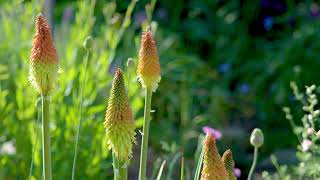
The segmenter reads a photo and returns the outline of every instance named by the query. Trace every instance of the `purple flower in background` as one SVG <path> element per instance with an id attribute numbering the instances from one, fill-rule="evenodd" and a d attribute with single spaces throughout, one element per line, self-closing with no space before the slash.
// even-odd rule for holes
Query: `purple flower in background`
<path id="1" fill-rule="evenodd" d="M 142 23 L 147 19 L 147 15 L 146 15 L 145 11 L 139 11 L 141 12 L 137 12 L 135 15 L 134 20 L 135 18 L 135 23 L 137 26 L 141 26 Z"/>
<path id="2" fill-rule="evenodd" d="M 240 85 L 239 90 L 241 93 L 245 94 L 249 92 L 251 88 L 250 87 L 248 84 L 244 83 Z"/>
<path id="3" fill-rule="evenodd" d="M 319 6 L 315 3 L 313 3 L 310 8 L 310 15 L 313 17 L 318 17 L 320 14 L 320 10 Z"/>
<path id="4" fill-rule="evenodd" d="M 219 131 L 208 126 L 204 126 L 202 129 L 202 131 L 206 134 L 210 133 L 211 134 L 215 137 L 216 140 L 221 139 L 222 135 L 223 134 Z"/>
<path id="5" fill-rule="evenodd" d="M 221 73 L 225 73 L 229 71 L 230 69 L 230 64 L 228 63 L 222 63 L 224 64 L 220 64 L 218 67 L 218 71 Z"/>
<path id="6" fill-rule="evenodd" d="M 262 8 L 266 8 L 270 6 L 270 4 L 269 0 L 261 0 L 260 4 Z"/>
<path id="7" fill-rule="evenodd" d="M 273 25 L 273 17 L 272 16 L 268 16 L 266 17 L 265 17 L 263 21 L 263 25 L 265 29 L 265 30 L 270 31 L 272 29 Z"/>
<path id="8" fill-rule="evenodd" d="M 68 22 L 70 22 L 73 17 L 73 8 L 72 7 L 68 7 L 64 9 L 63 14 L 63 21 Z"/>
<path id="9" fill-rule="evenodd" d="M 287 6 L 285 2 L 277 0 L 261 0 L 260 3 L 260 5 L 263 9 L 275 12 L 276 14 L 280 14 L 284 13 L 287 9 Z"/>
<path id="10" fill-rule="evenodd" d="M 238 179 L 241 175 L 241 170 L 238 168 L 234 168 L 234 174 Z"/>
<path id="11" fill-rule="evenodd" d="M 158 9 L 158 10 L 156 14 L 157 14 L 157 18 L 158 17 L 161 19 L 165 19 L 168 15 L 168 13 L 166 9 L 162 8 Z"/>

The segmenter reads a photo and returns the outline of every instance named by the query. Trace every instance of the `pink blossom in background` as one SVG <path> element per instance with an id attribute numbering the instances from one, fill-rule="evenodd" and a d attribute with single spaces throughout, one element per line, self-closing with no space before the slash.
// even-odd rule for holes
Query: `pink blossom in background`
<path id="1" fill-rule="evenodd" d="M 312 145 L 312 141 L 308 140 L 309 139 L 304 139 L 301 144 L 302 148 L 302 149 L 304 152 L 309 150 L 310 146 Z"/>
<path id="2" fill-rule="evenodd" d="M 8 141 L 8 142 L 3 143 L 0 149 L 0 154 L 6 154 L 11 155 L 16 154 L 16 148 L 12 141 Z"/>
<path id="3" fill-rule="evenodd" d="M 217 139 L 221 139 L 222 135 L 223 134 L 219 131 L 208 126 L 204 126 L 202 129 L 202 130 L 205 134 L 209 133 L 213 135 L 215 138 L 215 139 L 219 140 Z"/>
<path id="4" fill-rule="evenodd" d="M 234 174 L 238 179 L 241 175 L 241 170 L 238 168 L 234 168 Z"/>

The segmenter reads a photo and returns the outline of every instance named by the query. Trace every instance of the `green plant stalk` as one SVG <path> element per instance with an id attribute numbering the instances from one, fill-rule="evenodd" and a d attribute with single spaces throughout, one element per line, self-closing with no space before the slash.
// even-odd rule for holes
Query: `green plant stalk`
<path id="1" fill-rule="evenodd" d="M 82 110 L 85 87 L 86 79 L 87 72 L 88 62 L 90 58 L 90 50 L 87 50 L 87 53 L 85 61 L 84 75 L 82 83 L 81 92 L 80 108 L 79 113 L 80 115 L 78 124 L 77 128 L 76 137 L 75 147 L 74 154 L 73 164 L 72 171 L 72 180 L 74 180 L 75 174 L 76 163 L 77 157 L 78 148 L 78 144 L 80 137 L 80 133 L 82 117 Z"/>
<path id="2" fill-rule="evenodd" d="M 149 25 L 151 24 L 152 16 L 154 11 L 155 5 L 157 0 L 151 0 L 150 4 L 148 4 L 150 9 L 147 9 L 146 7 L 147 21 Z"/>
<path id="3" fill-rule="evenodd" d="M 248 176 L 247 180 L 251 180 L 252 178 L 252 176 L 256 166 L 258 157 L 258 147 L 254 147 L 254 157 L 252 165 Z"/>
<path id="4" fill-rule="evenodd" d="M 51 158 L 50 139 L 50 129 L 49 122 L 50 124 L 49 115 L 49 109 L 50 97 L 48 96 L 43 96 L 42 94 L 42 144 L 43 160 L 44 180 L 52 180 L 51 163 Z"/>
<path id="5" fill-rule="evenodd" d="M 36 130 L 35 141 L 34 148 L 32 154 L 32 158 L 31 160 L 29 173 L 28 180 L 32 179 L 31 178 L 34 162 L 34 159 L 37 148 L 38 141 L 39 129 L 39 123 L 41 115 L 41 112 L 39 107 L 38 104 L 40 104 L 40 98 L 38 98 L 36 102 L 37 116 L 36 124 L 35 126 Z"/>
<path id="6" fill-rule="evenodd" d="M 113 163 L 114 176 L 114 180 L 127 180 L 127 177 L 128 171 L 126 163 L 122 161 L 119 161 L 117 157 L 112 153 Z"/>
<path id="7" fill-rule="evenodd" d="M 119 163 L 119 176 L 120 176 L 119 180 L 127 180 L 128 169 L 126 163 L 121 161 Z"/>
<path id="8" fill-rule="evenodd" d="M 118 173 L 119 165 L 117 159 L 113 153 L 112 152 L 113 164 L 114 176 L 114 180 L 118 180 Z"/>
<path id="9" fill-rule="evenodd" d="M 184 180 L 184 157 L 182 157 L 181 164 L 180 178 L 180 180 Z"/>
<path id="10" fill-rule="evenodd" d="M 147 87 L 145 91 L 146 94 L 145 99 L 144 116 L 144 120 L 142 137 L 141 152 L 140 161 L 139 176 L 139 180 L 145 180 L 146 178 L 146 173 L 147 157 L 148 145 L 149 131 L 150 119 L 151 103 L 152 95 L 152 91 L 151 87 Z"/>
<path id="11" fill-rule="evenodd" d="M 132 0 L 129 5 L 125 14 L 125 16 L 122 24 L 118 32 L 115 37 L 114 41 L 112 42 L 115 42 L 111 44 L 111 48 L 112 50 L 110 55 L 108 59 L 108 62 L 112 62 L 113 61 L 116 54 L 116 49 L 119 43 L 122 38 L 124 32 L 130 24 L 131 20 L 131 16 L 137 1 L 138 0 Z"/>

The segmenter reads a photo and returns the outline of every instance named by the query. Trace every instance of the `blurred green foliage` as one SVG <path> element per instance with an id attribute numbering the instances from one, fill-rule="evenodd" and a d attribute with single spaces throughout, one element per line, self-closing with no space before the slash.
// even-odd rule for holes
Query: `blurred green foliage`
<path id="1" fill-rule="evenodd" d="M 222 131 L 223 139 L 217 143 L 223 151 L 228 147 L 232 149 L 237 166 L 247 173 L 252 151 L 248 139 L 252 128 L 259 127 L 265 132 L 265 144 L 261 149 L 263 158 L 278 148 L 292 147 L 297 142 L 292 132 L 287 131 L 289 123 L 282 117 L 281 106 L 290 103 L 294 104 L 288 83 L 293 80 L 300 84 L 319 84 L 318 75 L 320 42 L 318 40 L 320 35 L 319 6 L 314 2 L 259 0 L 228 1 L 184 0 L 163 0 L 156 2 L 151 23 L 154 31 L 160 57 L 162 78 L 158 91 L 154 94 L 153 107 L 155 111 L 151 125 L 150 144 L 153 148 L 150 159 L 155 162 L 155 168 L 160 166 L 163 159 L 176 159 L 167 163 L 163 171 L 169 178 L 174 176 L 173 168 L 178 168 L 180 163 L 176 162 L 183 154 L 186 158 L 185 166 L 187 175 L 191 173 L 195 163 L 193 159 L 202 125 L 208 125 Z M 111 162 L 104 138 L 104 130 L 102 124 L 112 76 L 115 67 L 121 67 L 125 70 L 127 82 L 130 78 L 129 92 L 130 100 L 135 116 L 137 127 L 141 127 L 143 112 L 143 94 L 135 78 L 135 68 L 127 69 L 124 64 L 130 56 L 137 62 L 137 54 L 140 42 L 141 25 L 145 26 L 147 17 L 145 7 L 149 1 L 144 0 L 138 1 L 134 7 L 128 8 L 130 1 L 104 1 L 100 0 L 86 1 L 67 1 L 57 0 L 53 10 L 53 32 L 62 70 L 58 86 L 51 98 L 52 159 L 54 179 L 69 179 L 71 174 L 76 126 L 79 118 L 80 88 L 84 73 L 84 50 L 82 45 L 87 35 L 94 37 L 94 47 L 89 64 L 84 103 L 83 121 L 79 146 L 79 156 L 76 176 L 81 179 L 91 178 L 96 179 L 112 176 Z M 34 28 L 34 18 L 42 9 L 45 0 L 34 0 L 28 1 L 15 0 L 0 2 L 0 134 L 0 145 L 11 141 L 17 149 L 15 154 L 0 154 L 0 179 L 24 179 L 28 177 L 33 148 L 35 143 L 37 111 L 35 104 L 37 95 L 30 86 L 28 80 L 28 62 Z M 41 173 L 41 147 L 38 141 L 32 176 L 38 180 Z M 139 153 L 136 149 L 131 172 L 136 170 Z M 152 5 L 148 5 L 147 9 L 150 20 Z"/>

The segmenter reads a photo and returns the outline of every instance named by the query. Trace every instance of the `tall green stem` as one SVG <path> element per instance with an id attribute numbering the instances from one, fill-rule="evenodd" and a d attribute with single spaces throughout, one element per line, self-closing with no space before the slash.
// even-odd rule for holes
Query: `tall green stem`
<path id="1" fill-rule="evenodd" d="M 34 148 L 32 153 L 32 157 L 30 167 L 28 179 L 29 180 L 31 179 L 32 172 L 34 163 L 34 158 L 36 153 L 38 141 L 39 129 L 39 124 L 41 116 L 40 105 L 40 100 L 43 98 L 38 98 L 36 102 L 37 116 L 37 118 L 35 128 L 36 133 L 35 137 L 35 141 Z"/>
<path id="2" fill-rule="evenodd" d="M 252 178 L 252 176 L 256 166 L 258 157 L 258 147 L 254 147 L 254 157 L 252 165 L 248 176 L 247 180 L 251 180 Z"/>
<path id="3" fill-rule="evenodd" d="M 118 168 L 119 170 L 119 165 L 117 159 L 113 153 L 112 152 L 113 164 L 114 176 L 114 180 L 118 180 L 119 179 L 118 176 L 119 172 L 118 174 L 119 171 Z"/>
<path id="4" fill-rule="evenodd" d="M 113 160 L 114 177 L 114 180 L 127 180 L 127 166 L 125 162 L 121 161 L 120 162 L 114 154 L 112 154 Z"/>
<path id="5" fill-rule="evenodd" d="M 78 144 L 80 137 L 80 133 L 82 118 L 82 110 L 85 87 L 87 71 L 88 64 L 90 57 L 90 50 L 87 50 L 87 55 L 85 60 L 84 75 L 82 83 L 81 94 L 79 115 L 79 119 L 77 128 L 76 137 L 75 147 L 74 154 L 73 164 L 72 171 L 72 180 L 74 180 L 75 174 L 76 163 L 77 157 L 78 148 Z"/>
<path id="6" fill-rule="evenodd" d="M 142 137 L 141 152 L 140 161 L 139 180 L 145 180 L 146 178 L 146 173 L 147 157 L 148 143 L 149 131 L 150 117 L 151 105 L 152 93 L 152 89 L 149 87 L 147 87 L 145 92 L 146 92 L 145 102 L 144 113 L 144 120 Z"/>
<path id="7" fill-rule="evenodd" d="M 126 163 L 121 161 L 119 163 L 119 173 L 120 177 L 119 180 L 127 180 L 127 168 L 128 170 Z"/>
<path id="8" fill-rule="evenodd" d="M 44 180 L 52 180 L 51 163 L 51 158 L 50 139 L 50 130 L 49 121 L 50 123 L 49 116 L 49 109 L 50 97 L 48 96 L 42 96 L 42 144 L 43 160 Z"/>

